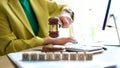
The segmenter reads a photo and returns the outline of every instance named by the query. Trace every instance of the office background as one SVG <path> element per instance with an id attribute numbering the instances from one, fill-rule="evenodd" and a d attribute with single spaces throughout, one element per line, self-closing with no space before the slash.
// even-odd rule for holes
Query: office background
<path id="1" fill-rule="evenodd" d="M 106 29 L 104 30 L 102 30 L 103 25 L 106 12 L 107 7 L 108 5 L 108 1 L 110 0 L 53 0 L 59 3 L 61 3 L 69 5 L 75 13 L 75 19 L 73 25 L 73 36 L 79 40 L 77 41 L 84 42 L 82 41 L 90 42 L 94 42 L 98 41 L 101 42 L 106 45 L 107 44 L 115 45 L 119 45 L 119 42 L 117 34 L 115 27 L 115 24 L 113 19 L 111 18 L 107 21 L 107 25 L 113 26 L 111 28 L 106 26 Z M 110 14 L 114 14 L 119 33 L 120 35 L 120 22 L 119 24 L 120 20 L 120 3 L 119 5 L 120 1 L 118 0 L 111 0 L 111 4 L 108 16 L 108 19 Z M 60 36 L 67 36 L 69 32 L 68 31 L 67 29 L 61 29 L 60 32 Z"/>

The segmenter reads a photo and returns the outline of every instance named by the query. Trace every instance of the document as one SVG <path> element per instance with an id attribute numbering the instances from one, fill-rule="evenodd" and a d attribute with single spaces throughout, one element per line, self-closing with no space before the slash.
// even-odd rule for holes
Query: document
<path id="1" fill-rule="evenodd" d="M 90 52 L 94 54 L 96 54 L 101 53 L 105 50 L 103 45 L 99 44 L 93 44 L 85 45 L 77 44 L 67 43 L 69 44 L 65 44 L 65 46 L 64 46 L 66 50 L 66 51 L 75 52 Z"/>

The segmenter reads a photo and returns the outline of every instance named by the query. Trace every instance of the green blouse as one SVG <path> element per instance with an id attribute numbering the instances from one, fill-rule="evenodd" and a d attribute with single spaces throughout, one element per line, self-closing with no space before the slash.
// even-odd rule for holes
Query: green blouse
<path id="1" fill-rule="evenodd" d="M 35 35 L 37 35 L 39 30 L 39 27 L 38 22 L 33 10 L 32 9 L 31 5 L 30 4 L 29 0 L 19 0 L 19 1 L 21 4 L 27 17 L 32 28 Z"/>

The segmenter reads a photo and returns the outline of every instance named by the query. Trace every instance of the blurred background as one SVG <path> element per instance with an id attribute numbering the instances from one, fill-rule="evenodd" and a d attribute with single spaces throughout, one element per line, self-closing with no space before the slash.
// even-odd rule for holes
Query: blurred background
<path id="1" fill-rule="evenodd" d="M 74 11 L 75 15 L 74 21 L 71 28 L 72 29 L 70 33 L 69 30 L 70 29 L 66 29 L 60 28 L 60 37 L 65 36 L 69 36 L 69 35 L 74 37 L 75 38 L 81 43 L 85 42 L 86 43 L 96 42 L 100 42 L 106 45 L 108 44 L 109 46 L 109 44 L 114 45 L 119 45 L 119 41 L 115 26 L 114 20 L 113 18 L 109 18 L 110 15 L 113 14 L 114 14 L 116 22 L 118 28 L 117 29 L 119 32 L 120 34 L 120 3 L 119 5 L 120 1 L 118 0 L 112 0 L 111 3 L 111 4 L 108 16 L 107 24 L 106 25 L 105 30 L 102 30 L 103 25 L 104 21 L 107 8 L 108 4 L 108 1 L 110 0 L 53 0 L 56 1 L 58 3 L 70 5 L 68 6 Z M 107 27 L 108 25 L 112 27 Z"/>

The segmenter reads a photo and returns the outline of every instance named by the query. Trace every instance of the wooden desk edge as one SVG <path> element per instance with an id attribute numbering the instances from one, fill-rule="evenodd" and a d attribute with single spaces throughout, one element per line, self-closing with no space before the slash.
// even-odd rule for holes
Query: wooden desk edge
<path id="1" fill-rule="evenodd" d="M 3 55 L 5 56 L 0 56 L 0 68 L 16 68 L 15 64 L 9 59 L 7 55 Z M 42 47 L 43 46 L 40 46 L 36 47 L 24 50 L 22 51 L 30 51 L 36 48 L 37 48 L 37 49 Z"/>

